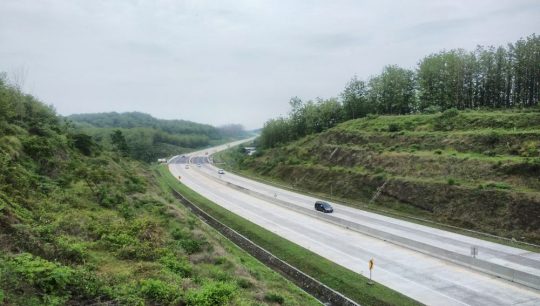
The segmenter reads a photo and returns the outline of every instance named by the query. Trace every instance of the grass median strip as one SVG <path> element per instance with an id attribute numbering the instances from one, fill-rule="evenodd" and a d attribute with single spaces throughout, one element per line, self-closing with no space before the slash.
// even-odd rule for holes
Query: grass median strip
<path id="1" fill-rule="evenodd" d="M 337 291 L 363 305 L 419 305 L 417 302 L 403 295 L 380 284 L 370 286 L 367 278 L 332 262 L 271 232 L 225 209 L 200 195 L 181 183 L 171 175 L 166 166 L 159 166 L 160 179 L 165 186 L 173 186 L 178 192 L 224 224 L 235 230 L 267 250 L 271 250 L 273 254 Z"/>

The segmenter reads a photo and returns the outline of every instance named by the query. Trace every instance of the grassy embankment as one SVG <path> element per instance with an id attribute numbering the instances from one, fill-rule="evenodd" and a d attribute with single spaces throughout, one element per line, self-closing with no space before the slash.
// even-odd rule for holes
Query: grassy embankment
<path id="1" fill-rule="evenodd" d="M 164 185 L 172 186 L 176 190 L 211 215 L 264 248 L 271 251 L 274 255 L 296 267 L 330 287 L 342 293 L 348 297 L 364 305 L 416 305 L 415 301 L 379 284 L 372 286 L 368 285 L 366 278 L 345 268 L 335 264 L 326 259 L 280 237 L 247 220 L 232 213 L 198 194 L 182 184 L 172 176 L 165 166 L 161 166 L 157 169 L 161 174 L 160 179 Z"/>
<path id="2" fill-rule="evenodd" d="M 232 149 L 215 156 L 216 162 L 227 162 L 224 166 L 243 174 L 343 201 L 352 206 L 429 220 L 463 228 L 480 231 L 540 244 L 540 114 L 539 110 L 519 111 L 477 111 L 459 112 L 451 110 L 441 114 L 394 116 L 372 116 L 343 123 L 332 129 L 276 148 L 265 150 L 252 157 L 247 157 Z M 370 204 L 374 192 L 387 181 L 380 197 Z"/>
<path id="3" fill-rule="evenodd" d="M 103 149 L 89 136 L 73 130 L 58 117 L 51 108 L 9 86 L 0 77 L 0 203 L 0 305 L 215 305 L 219 304 L 248 305 L 274 304 L 295 305 L 316 305 L 317 301 L 294 285 L 235 246 L 182 207 L 178 206 L 168 190 L 161 189 L 154 172 L 147 165 L 125 157 L 117 151 Z"/>

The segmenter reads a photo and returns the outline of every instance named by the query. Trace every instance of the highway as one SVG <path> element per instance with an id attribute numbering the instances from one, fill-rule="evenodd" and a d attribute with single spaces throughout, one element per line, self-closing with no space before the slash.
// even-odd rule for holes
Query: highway
<path id="1" fill-rule="evenodd" d="M 533 288 L 540 273 L 540 254 L 477 239 L 332 203 L 334 213 L 327 215 L 313 210 L 314 198 L 260 183 L 230 173 L 218 174 L 217 169 L 209 161 L 209 155 L 245 141 L 237 142 L 169 159 L 169 169 L 175 177 L 180 176 L 182 183 L 221 206 L 267 229 L 336 263 L 365 276 L 369 276 L 368 261 L 373 257 L 375 261 L 373 280 L 428 305 L 540 305 L 540 290 Z M 484 262 L 494 267 L 513 271 L 529 276 L 525 280 L 526 286 L 497 277 L 467 266 L 454 258 L 464 258 L 472 263 Z M 470 259 L 470 246 L 475 246 L 478 251 L 476 258 Z M 346 223 L 354 226 L 342 226 Z"/>

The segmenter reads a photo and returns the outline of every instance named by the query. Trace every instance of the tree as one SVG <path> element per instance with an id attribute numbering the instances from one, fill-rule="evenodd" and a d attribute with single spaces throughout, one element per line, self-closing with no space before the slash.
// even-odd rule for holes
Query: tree
<path id="1" fill-rule="evenodd" d="M 413 71 L 399 67 L 395 65 L 385 67 L 380 75 L 372 78 L 369 82 L 369 91 L 368 96 L 371 103 L 375 108 L 378 113 L 387 114 L 408 114 L 417 108 L 415 86 L 415 75 Z"/>
<path id="2" fill-rule="evenodd" d="M 266 122 L 261 132 L 260 141 L 261 145 L 267 148 L 274 147 L 279 144 L 285 143 L 293 139 L 291 136 L 291 126 L 289 120 L 282 118 L 278 118 L 276 119 L 271 119 Z"/>
<path id="3" fill-rule="evenodd" d="M 345 120 L 354 119 L 366 116 L 368 114 L 374 111 L 372 107 L 368 102 L 367 95 L 368 91 L 366 83 L 354 76 L 349 82 L 341 94 L 341 97 L 343 105 L 343 115 Z"/>
<path id="4" fill-rule="evenodd" d="M 111 142 L 115 150 L 116 150 L 121 153 L 121 154 L 126 155 L 128 154 L 129 150 L 126 140 L 122 132 L 123 131 L 116 129 L 111 135 Z"/>

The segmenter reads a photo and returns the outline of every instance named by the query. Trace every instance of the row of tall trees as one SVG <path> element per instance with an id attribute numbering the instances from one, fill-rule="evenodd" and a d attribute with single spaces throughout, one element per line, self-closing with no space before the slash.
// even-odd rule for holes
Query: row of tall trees
<path id="1" fill-rule="evenodd" d="M 419 63 L 415 71 L 392 65 L 384 67 L 380 75 L 373 76 L 366 81 L 353 77 L 348 83 L 338 98 L 304 102 L 295 96 L 290 102 L 291 110 L 288 117 L 268 120 L 261 133 L 261 142 L 263 146 L 271 147 L 313 133 L 320 132 L 335 125 L 340 122 L 363 117 L 369 114 L 392 114 L 396 115 L 423 112 L 443 111 L 450 108 L 463 109 L 528 107 L 539 105 L 540 99 L 540 37 L 534 34 L 505 47 L 478 47 L 472 51 L 466 51 L 462 49 L 443 51 L 426 56 Z"/>

